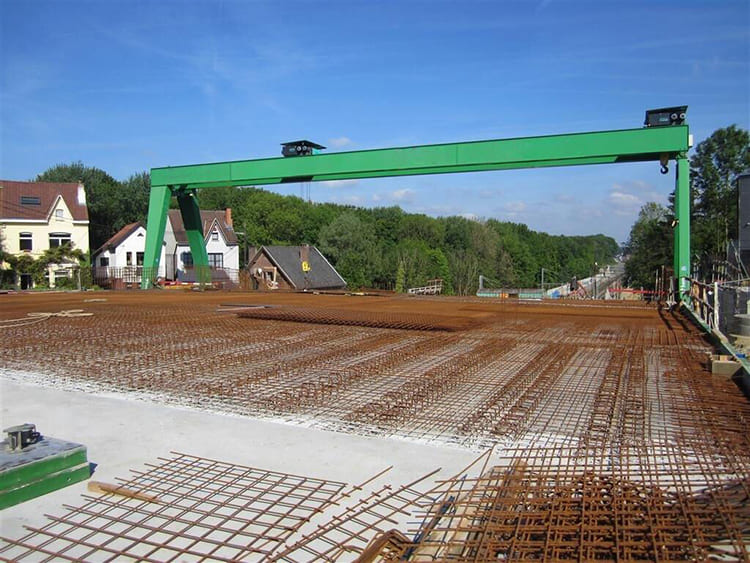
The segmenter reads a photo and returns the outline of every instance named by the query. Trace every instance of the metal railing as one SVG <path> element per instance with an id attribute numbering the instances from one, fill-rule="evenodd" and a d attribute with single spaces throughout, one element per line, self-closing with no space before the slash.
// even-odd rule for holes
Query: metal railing
<path id="1" fill-rule="evenodd" d="M 92 283 L 104 289 L 134 289 L 139 288 L 144 277 L 151 281 L 151 286 L 168 285 L 175 283 L 207 285 L 223 289 L 231 289 L 242 285 L 240 270 L 227 268 L 190 268 L 180 273 L 180 279 L 173 282 L 161 278 L 157 269 L 139 266 L 112 267 L 108 266 L 97 266 L 92 268 Z"/>
<path id="2" fill-rule="evenodd" d="M 689 290 L 689 296 L 690 306 L 693 312 L 712 330 L 719 330 L 719 286 L 717 282 L 709 283 L 702 282 L 693 278 L 688 278 L 690 283 Z"/>
<path id="3" fill-rule="evenodd" d="M 738 316 L 750 314 L 750 279 L 739 280 L 724 282 L 703 282 L 689 277 L 689 300 L 692 311 L 709 327 L 727 337 L 732 337 L 733 333 L 738 332 Z"/>

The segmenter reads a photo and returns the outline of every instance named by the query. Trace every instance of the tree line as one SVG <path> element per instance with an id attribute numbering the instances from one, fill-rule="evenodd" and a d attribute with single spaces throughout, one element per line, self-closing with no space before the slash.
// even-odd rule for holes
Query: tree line
<path id="1" fill-rule="evenodd" d="M 615 239 L 600 234 L 589 236 L 555 236 L 531 230 L 526 225 L 493 220 L 473 220 L 458 216 L 436 218 L 405 212 L 398 207 L 363 208 L 327 203 L 311 203 L 294 196 L 284 196 L 257 188 L 222 187 L 200 190 L 198 198 L 201 209 L 232 209 L 234 226 L 243 249 L 265 245 L 292 245 L 309 244 L 317 246 L 353 288 L 364 287 L 403 290 L 424 285 L 429 279 L 442 278 L 445 292 L 463 295 L 476 293 L 480 273 L 498 287 L 539 287 L 541 268 L 546 270 L 545 281 L 565 283 L 573 277 L 589 277 L 600 266 L 613 262 L 619 249 Z M 124 181 L 118 181 L 102 170 L 75 162 L 54 166 L 36 177 L 37 181 L 84 183 L 89 211 L 91 249 L 95 250 L 127 223 L 146 220 L 150 182 L 148 172 L 134 174 Z"/>
<path id="2" fill-rule="evenodd" d="M 737 239 L 739 235 L 737 177 L 743 172 L 750 170 L 750 133 L 733 125 L 714 131 L 710 137 L 699 143 L 690 159 L 691 241 L 691 274 L 700 279 L 710 280 L 718 265 L 730 278 L 744 275 L 734 255 Z M 631 230 L 626 247 L 627 260 L 625 264 L 626 284 L 653 289 L 655 284 L 655 274 L 664 267 L 668 272 L 673 269 L 674 221 L 674 191 L 666 206 L 652 201 L 645 204 Z"/>
<path id="3" fill-rule="evenodd" d="M 584 277 L 592 274 L 597 265 L 611 263 L 618 251 L 617 241 L 604 235 L 582 236 L 554 236 L 533 231 L 524 225 L 493 220 L 479 221 L 457 216 L 435 218 L 420 214 L 406 213 L 398 207 L 363 208 L 326 203 L 312 204 L 293 196 L 283 196 L 256 188 L 225 188 L 204 189 L 198 196 L 201 207 L 212 209 L 232 208 L 235 230 L 241 232 L 240 240 L 254 246 L 273 244 L 287 245 L 314 244 L 325 254 L 351 287 L 369 287 L 400 290 L 425 285 L 428 279 L 441 278 L 448 293 L 469 294 L 476 292 L 480 273 L 499 287 L 539 287 L 541 267 L 549 271 L 547 281 L 557 276 L 562 284 L 574 276 Z"/>

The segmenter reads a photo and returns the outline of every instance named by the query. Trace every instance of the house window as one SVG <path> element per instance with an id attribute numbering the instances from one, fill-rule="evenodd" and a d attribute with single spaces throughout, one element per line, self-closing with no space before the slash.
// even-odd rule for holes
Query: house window
<path id="1" fill-rule="evenodd" d="M 61 209 L 56 209 L 55 212 L 55 217 L 57 221 L 62 221 L 64 217 L 63 216 L 63 210 Z"/>
<path id="2" fill-rule="evenodd" d="M 66 244 L 71 245 L 71 233 L 50 233 L 49 238 L 49 247 L 52 248 L 58 247 Z"/>
<path id="3" fill-rule="evenodd" d="M 184 266 L 184 267 L 188 268 L 193 266 L 193 258 L 191 252 L 182 252 L 181 255 L 181 260 Z"/>
<path id="4" fill-rule="evenodd" d="M 129 252 L 126 252 L 126 265 L 128 266 L 132 266 L 133 264 L 133 254 L 131 251 L 127 251 Z"/>
<path id="5" fill-rule="evenodd" d="M 139 266 L 143 266 L 144 260 L 144 252 L 137 252 L 136 255 L 136 265 Z"/>
<path id="6" fill-rule="evenodd" d="M 34 196 L 20 196 L 20 204 L 23 205 L 33 205 L 37 206 L 42 204 L 41 203 L 40 197 Z"/>
<path id="7" fill-rule="evenodd" d="M 214 241 L 218 241 L 219 239 L 219 234 L 218 229 L 214 229 L 211 234 L 211 240 Z"/>
<path id="8" fill-rule="evenodd" d="M 223 268 L 223 253 L 208 253 L 208 263 L 210 268 L 215 269 L 219 268 Z"/>
<path id="9" fill-rule="evenodd" d="M 27 232 L 22 232 L 19 236 L 19 247 L 21 251 L 32 251 L 32 234 Z"/>
<path id="10" fill-rule="evenodd" d="M 100 257 L 99 263 L 101 267 L 105 267 L 109 266 L 109 257 L 103 257 Z"/>

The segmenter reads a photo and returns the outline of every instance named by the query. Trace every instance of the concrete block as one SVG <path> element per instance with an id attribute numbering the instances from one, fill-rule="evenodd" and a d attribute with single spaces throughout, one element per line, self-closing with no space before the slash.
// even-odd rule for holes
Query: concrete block
<path id="1" fill-rule="evenodd" d="M 713 375 L 717 375 L 725 377 L 733 377 L 741 368 L 741 364 L 731 356 L 727 355 L 711 355 L 711 371 Z"/>

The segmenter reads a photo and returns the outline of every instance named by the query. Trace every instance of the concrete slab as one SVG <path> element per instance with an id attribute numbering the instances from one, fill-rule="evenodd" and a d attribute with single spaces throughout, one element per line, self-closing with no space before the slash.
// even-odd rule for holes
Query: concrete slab
<path id="1" fill-rule="evenodd" d="M 439 467 L 444 469 L 438 477 L 454 475 L 478 456 L 476 452 L 448 447 L 437 447 L 382 438 L 351 435 L 246 418 L 220 415 L 140 402 L 122 398 L 42 387 L 4 380 L 0 372 L 1 424 L 5 426 L 27 421 L 35 423 L 37 427 L 87 445 L 89 462 L 96 464 L 93 480 L 114 483 L 117 477 L 130 477 L 129 469 L 142 469 L 145 464 L 174 451 L 265 469 L 356 484 L 364 481 L 390 465 L 394 465 L 377 483 L 405 484 Z M 24 525 L 40 526 L 46 523 L 45 514 L 61 514 L 63 504 L 80 505 L 80 495 L 86 491 L 86 481 L 3 510 L 0 514 L 0 535 L 17 539 L 25 535 Z"/>

